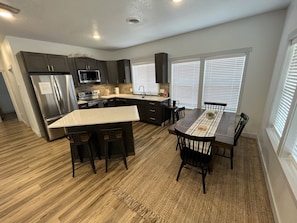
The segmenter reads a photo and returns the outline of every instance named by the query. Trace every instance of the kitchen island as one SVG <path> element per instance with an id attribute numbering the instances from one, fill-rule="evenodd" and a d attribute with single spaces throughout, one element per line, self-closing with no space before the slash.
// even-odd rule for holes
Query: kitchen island
<path id="1" fill-rule="evenodd" d="M 100 140 L 100 130 L 108 128 L 115 128 L 119 127 L 124 129 L 124 142 L 127 155 L 134 155 L 135 153 L 133 132 L 132 125 L 132 121 L 140 121 L 137 106 L 131 106 L 110 107 L 104 108 L 97 108 L 89 109 L 75 110 L 68 114 L 63 117 L 50 125 L 49 124 L 49 128 L 59 128 L 63 127 L 66 128 L 67 132 L 80 131 L 88 131 L 93 133 L 95 139 L 96 145 L 96 150 L 94 154 L 104 155 L 103 146 L 102 142 Z M 115 156 L 120 153 L 115 149 L 113 154 L 110 154 Z"/>

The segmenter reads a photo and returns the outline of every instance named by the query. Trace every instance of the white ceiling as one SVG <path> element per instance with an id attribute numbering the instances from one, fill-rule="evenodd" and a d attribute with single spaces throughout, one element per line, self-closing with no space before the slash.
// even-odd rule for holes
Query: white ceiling
<path id="1" fill-rule="evenodd" d="M 5 35 L 67 44 L 98 49 L 109 50 L 113 50 L 120 49 L 195 30 L 202 29 L 208 27 L 278 9 L 286 8 L 292 0 L 185 0 L 178 4 L 174 3 L 170 0 L 21 0 L 0 0 L 0 2 L 5 3 L 20 9 L 20 13 L 14 16 L 13 20 L 6 20 L 0 17 L 0 41 L 2 41 Z M 127 23 L 126 19 L 134 15 L 140 19 L 140 23 L 132 25 Z M 92 34 L 97 31 L 101 37 L 100 41 L 93 39 Z"/>

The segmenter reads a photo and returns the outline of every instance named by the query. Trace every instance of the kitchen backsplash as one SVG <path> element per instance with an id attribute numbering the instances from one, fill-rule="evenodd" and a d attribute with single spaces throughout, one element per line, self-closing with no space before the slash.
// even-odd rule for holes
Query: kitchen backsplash
<path id="1" fill-rule="evenodd" d="M 133 87 L 132 84 L 120 84 L 116 86 L 115 85 L 101 84 L 99 85 L 89 85 L 77 87 L 76 90 L 77 93 L 83 91 L 89 91 L 96 90 L 100 90 L 100 95 L 103 96 L 111 94 L 115 94 L 115 87 L 119 87 L 119 93 L 122 94 L 130 94 L 134 93 L 130 91 L 134 88 Z M 169 84 L 160 84 L 159 89 L 164 89 L 164 90 L 167 94 L 169 91 Z"/>

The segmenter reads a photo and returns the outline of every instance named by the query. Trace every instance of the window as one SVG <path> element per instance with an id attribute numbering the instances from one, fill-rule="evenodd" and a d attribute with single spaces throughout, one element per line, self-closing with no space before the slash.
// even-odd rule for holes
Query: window
<path id="1" fill-rule="evenodd" d="M 286 123 L 291 105 L 295 92 L 297 84 L 297 44 L 292 45 L 292 52 L 288 69 L 287 70 L 285 82 L 282 91 L 281 97 L 276 115 L 274 122 L 274 127 L 276 131 L 279 135 L 281 138 Z"/>
<path id="2" fill-rule="evenodd" d="M 267 132 L 271 141 L 273 142 L 272 144 L 280 158 L 292 158 L 294 164 L 297 165 L 297 98 L 297 90 L 296 92 L 297 84 L 297 38 L 294 39 L 288 48 L 287 56 L 286 57 L 284 63 L 282 75 L 282 80 L 279 85 L 279 89 L 276 89 L 275 98 L 273 109 L 271 114 L 270 125 L 267 129 Z"/>
<path id="3" fill-rule="evenodd" d="M 171 97 L 172 99 L 177 101 L 180 106 L 184 106 L 188 108 L 193 108 L 197 107 L 198 99 L 198 87 L 199 79 L 200 65 L 200 61 L 191 61 L 189 62 L 178 62 L 172 63 L 172 86 L 171 90 L 172 94 Z"/>
<path id="4" fill-rule="evenodd" d="M 235 50 L 219 53 L 214 53 L 210 55 L 205 55 L 195 56 L 199 59 L 186 60 L 173 60 L 171 66 L 172 73 L 171 82 L 171 98 L 178 101 L 180 106 L 184 106 L 187 108 L 203 107 L 201 106 L 205 101 L 227 103 L 226 111 L 237 112 L 238 107 L 242 90 L 242 85 L 245 68 L 247 64 L 247 56 L 250 49 L 242 49 L 240 50 Z"/>
<path id="5" fill-rule="evenodd" d="M 227 106 L 225 110 L 232 112 L 236 112 L 237 110 L 239 98 L 240 96 L 242 79 L 244 70 L 246 56 L 238 56 L 234 57 L 214 59 L 205 59 L 204 77 L 203 92 L 202 104 L 206 101 L 212 102 L 216 102 L 227 103 Z"/>
<path id="6" fill-rule="evenodd" d="M 141 94 L 143 93 L 151 95 L 158 95 L 159 91 L 159 86 L 156 82 L 155 75 L 155 64 L 153 63 L 148 63 L 146 64 L 132 65 L 133 93 L 136 94 Z"/>

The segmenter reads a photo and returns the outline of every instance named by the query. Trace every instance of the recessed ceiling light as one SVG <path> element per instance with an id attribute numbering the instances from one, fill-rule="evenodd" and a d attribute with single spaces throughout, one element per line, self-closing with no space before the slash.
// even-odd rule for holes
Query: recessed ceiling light
<path id="1" fill-rule="evenodd" d="M 171 0 L 175 3 L 177 3 L 182 1 L 184 0 Z"/>
<path id="2" fill-rule="evenodd" d="M 130 17 L 126 19 L 126 22 L 130 24 L 137 24 L 141 21 L 137 18 L 135 17 Z"/>
<path id="3" fill-rule="evenodd" d="M 6 10 L 2 9 L 0 9 L 0 16 L 6 18 L 11 18 L 12 17 L 12 13 Z"/>
<path id="4" fill-rule="evenodd" d="M 93 37 L 95 39 L 100 39 L 100 35 L 96 34 L 94 34 Z"/>

